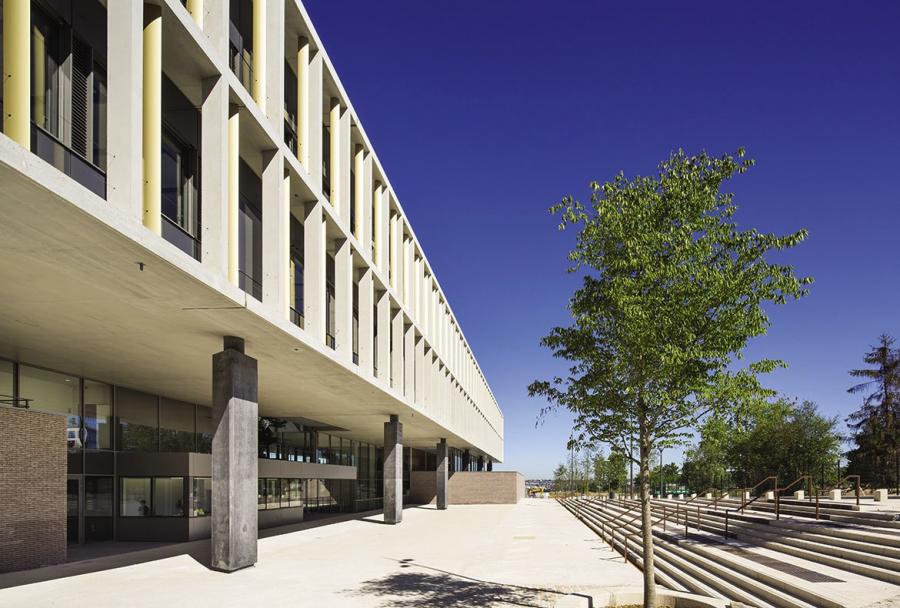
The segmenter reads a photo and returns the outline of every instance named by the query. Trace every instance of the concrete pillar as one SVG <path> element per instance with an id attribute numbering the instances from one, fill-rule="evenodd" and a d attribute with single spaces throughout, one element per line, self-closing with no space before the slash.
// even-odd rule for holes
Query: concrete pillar
<path id="1" fill-rule="evenodd" d="M 384 446 L 383 451 L 384 455 L 383 472 L 383 510 L 385 523 L 396 524 L 402 522 L 403 490 L 403 463 L 402 426 L 397 415 L 391 415 L 389 421 L 384 423 Z"/>
<path id="2" fill-rule="evenodd" d="M 349 226 L 350 214 L 350 190 L 353 186 L 350 177 L 352 157 L 351 159 L 351 114 L 349 108 L 341 106 L 340 125 L 337 141 L 339 148 L 339 165 L 334 173 L 339 179 L 340 184 L 339 191 L 340 201 L 338 205 L 340 215 L 344 222 Z"/>
<path id="3" fill-rule="evenodd" d="M 186 0 L 186 7 L 192 18 L 200 29 L 203 30 L 203 10 L 204 0 Z"/>
<path id="4" fill-rule="evenodd" d="M 318 185 L 320 190 L 322 189 L 323 149 L 323 58 L 321 52 L 309 50 L 308 89 L 307 96 L 308 110 L 306 114 L 307 120 L 305 133 L 308 138 L 308 144 L 305 148 L 309 161 L 306 167 L 309 172 L 313 184 Z M 326 197 L 330 193 L 325 192 Z"/>
<path id="5" fill-rule="evenodd" d="M 326 303 L 325 292 L 326 270 L 325 248 L 326 228 L 321 203 L 307 203 L 304 224 L 304 327 L 314 339 L 315 343 L 320 344 L 324 343 L 326 324 Z"/>
<path id="6" fill-rule="evenodd" d="M 213 273 L 228 276 L 229 268 L 228 230 L 229 222 L 228 207 L 229 193 L 229 167 L 227 155 L 212 153 L 205 154 L 201 151 L 228 150 L 228 128 L 229 90 L 227 81 L 220 76 L 205 79 L 202 83 L 200 176 L 201 180 L 201 229 L 202 263 L 211 269 Z M 120 6 L 129 3 L 111 3 Z"/>
<path id="7" fill-rule="evenodd" d="M 384 216 L 384 209 L 383 196 L 384 188 L 380 182 L 374 182 L 372 198 L 372 212 L 375 217 L 372 237 L 373 243 L 373 263 L 382 273 L 385 269 L 384 262 L 386 249 L 384 241 L 388 231 L 387 224 L 387 220 Z M 369 157 L 371 161 L 371 155 Z"/>
<path id="8" fill-rule="evenodd" d="M 390 344 L 392 327 L 391 323 L 390 294 L 385 290 L 379 294 L 377 305 L 377 314 L 378 332 L 377 343 L 375 347 L 377 350 L 378 372 L 377 377 L 388 384 L 391 374 L 391 357 Z"/>
<path id="9" fill-rule="evenodd" d="M 157 235 L 161 235 L 161 156 L 162 134 L 161 104 L 162 100 L 162 22 L 161 7 L 157 5 L 144 4 L 143 56 L 143 108 L 142 131 L 143 165 L 143 208 L 142 221 L 145 226 Z"/>
<path id="10" fill-rule="evenodd" d="M 794 498 L 797 500 L 803 500 L 805 497 L 805 491 L 803 490 L 799 490 L 794 492 Z"/>
<path id="11" fill-rule="evenodd" d="M 412 317 L 416 313 L 413 309 L 412 294 L 413 287 L 414 243 L 409 235 L 403 234 L 403 248 L 402 253 L 403 267 L 401 272 L 402 278 L 402 294 L 403 302 Z"/>
<path id="12" fill-rule="evenodd" d="M 436 489 L 436 503 L 437 509 L 442 510 L 447 509 L 448 499 L 448 448 L 446 438 L 441 438 L 437 445 Z"/>
<path id="13" fill-rule="evenodd" d="M 239 285 L 239 254 L 240 250 L 239 231 L 239 205 L 240 115 L 238 106 L 230 106 L 229 110 L 227 140 L 228 140 L 227 153 L 227 248 L 228 255 L 227 275 L 230 282 L 234 285 Z"/>
<path id="14" fill-rule="evenodd" d="M 26 149 L 30 149 L 31 111 L 31 0 L 3 0 L 3 132 L 10 138 Z"/>
<path id="15" fill-rule="evenodd" d="M 335 336 L 336 350 L 343 359 L 350 360 L 352 356 L 352 291 L 354 278 L 353 273 L 353 261 L 350 240 L 345 238 L 335 240 Z"/>
<path id="16" fill-rule="evenodd" d="M 270 304 L 279 312 L 282 318 L 289 319 L 290 286 L 290 221 L 289 182 L 285 175 L 283 153 L 275 150 L 263 152 L 262 191 L 262 268 L 263 272 L 262 287 L 263 302 Z"/>
<path id="17" fill-rule="evenodd" d="M 356 216 L 363 219 L 360 233 L 364 250 L 374 266 L 375 263 L 374 225 L 375 217 L 373 199 L 374 189 L 373 172 L 374 162 L 371 153 L 364 153 L 361 182 L 359 184 L 361 191 L 357 193 L 357 200 L 362 199 L 362 213 Z"/>
<path id="18" fill-rule="evenodd" d="M 359 368 L 361 373 L 367 376 L 373 375 L 373 363 L 375 350 L 374 337 L 375 310 L 373 269 L 365 268 L 362 272 L 358 284 L 358 300 L 359 318 L 358 340 Z"/>
<path id="19" fill-rule="evenodd" d="M 255 564 L 257 557 L 257 535 L 258 527 L 256 498 L 258 470 L 257 463 L 257 419 L 258 415 L 257 380 L 257 361 L 244 353 L 244 344 L 241 338 L 225 337 L 223 351 L 213 355 L 213 406 L 212 411 L 214 432 L 212 444 L 212 555 L 211 563 L 213 568 L 228 572 Z"/>
<path id="20" fill-rule="evenodd" d="M 830 492 L 830 499 L 834 501 L 838 501 L 842 500 L 842 490 L 840 489 L 835 489 Z"/>
<path id="21" fill-rule="evenodd" d="M 401 219 L 398 214 L 391 214 L 389 225 L 389 274 L 390 284 L 396 293 L 398 298 L 403 297 L 400 293 L 401 245 L 402 240 L 401 229 Z M 388 205 L 389 195 L 385 195 L 385 199 L 384 203 Z"/>
<path id="22" fill-rule="evenodd" d="M 268 45 L 266 21 L 267 5 L 270 0 L 252 2 L 252 31 L 253 39 L 251 95 L 265 115 L 266 114 L 267 64 L 267 55 L 266 50 Z"/>
<path id="23" fill-rule="evenodd" d="M 421 406 L 425 403 L 425 388 L 426 384 L 425 377 L 426 370 L 425 363 L 425 339 L 420 334 L 415 341 L 414 360 L 414 384 L 413 399 L 415 403 Z"/>
<path id="24" fill-rule="evenodd" d="M 404 389 L 404 363 L 403 359 L 404 341 L 404 316 L 402 310 L 397 310 L 394 314 L 391 323 L 391 387 L 395 389 L 398 393 L 402 394 Z"/>
<path id="25" fill-rule="evenodd" d="M 116 50 L 107 54 L 107 200 L 126 212 L 130 219 L 139 222 L 143 212 L 143 145 L 142 141 L 143 37 L 144 10 L 142 2 L 113 2 L 107 4 L 107 34 L 109 47 Z M 8 108 L 10 97 L 5 93 L 4 108 Z M 4 32 L 4 45 L 8 38 Z M 10 61 L 7 53 L 4 62 Z M 5 28 L 10 28 L 8 19 Z M 10 3 L 4 2 L 4 8 Z"/>
<path id="26" fill-rule="evenodd" d="M 877 489 L 874 493 L 874 498 L 875 502 L 888 502 L 888 489 Z"/>
<path id="27" fill-rule="evenodd" d="M 297 104 L 297 153 L 298 159 L 307 171 L 311 171 L 310 162 L 310 47 L 309 40 L 301 36 L 298 40 L 297 63 Z"/>
<path id="28" fill-rule="evenodd" d="M 285 27 L 285 0 L 266 0 L 265 4 L 264 15 L 265 44 L 263 49 L 265 68 L 264 82 L 262 84 L 262 91 L 264 98 L 264 111 L 276 132 L 283 135 L 284 123 L 284 85 L 285 51 L 284 35 Z M 256 3 L 254 1 L 254 12 Z"/>
<path id="29" fill-rule="evenodd" d="M 202 5 L 202 28 L 213 49 L 217 58 L 224 62 L 228 62 L 230 25 L 229 12 L 229 3 L 213 0 L 203 0 Z"/>

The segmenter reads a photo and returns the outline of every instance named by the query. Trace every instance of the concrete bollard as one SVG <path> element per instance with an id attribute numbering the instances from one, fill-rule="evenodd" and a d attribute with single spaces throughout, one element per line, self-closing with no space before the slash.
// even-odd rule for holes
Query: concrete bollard
<path id="1" fill-rule="evenodd" d="M 696 498 L 697 496 L 697 494 L 696 493 L 692 493 L 691 496 L 691 498 Z"/>
<path id="2" fill-rule="evenodd" d="M 683 500 L 685 499 L 685 495 L 681 494 L 680 493 L 677 497 L 678 500 Z"/>
<path id="3" fill-rule="evenodd" d="M 888 489 L 877 489 L 874 494 L 875 502 L 888 502 Z"/>
<path id="4" fill-rule="evenodd" d="M 728 492 L 724 492 L 720 497 L 721 500 L 730 500 L 730 493 Z"/>
<path id="5" fill-rule="evenodd" d="M 704 497 L 708 500 L 711 500 L 713 496 L 712 493 L 706 493 Z"/>
<path id="6" fill-rule="evenodd" d="M 667 494 L 666 498 L 669 500 L 671 500 L 673 497 L 673 495 L 671 494 Z"/>
<path id="7" fill-rule="evenodd" d="M 834 501 L 840 501 L 842 498 L 842 490 L 840 489 L 835 489 L 830 492 L 830 499 Z"/>
<path id="8" fill-rule="evenodd" d="M 765 494 L 765 499 L 768 501 L 774 501 L 775 497 L 775 495 L 774 491 L 767 491 Z"/>
<path id="9" fill-rule="evenodd" d="M 751 500 L 751 493 L 748 491 L 743 492 L 744 498 L 747 501 Z"/>
<path id="10" fill-rule="evenodd" d="M 803 500 L 805 497 L 805 491 L 803 490 L 799 490 L 794 492 L 794 498 L 797 500 Z"/>

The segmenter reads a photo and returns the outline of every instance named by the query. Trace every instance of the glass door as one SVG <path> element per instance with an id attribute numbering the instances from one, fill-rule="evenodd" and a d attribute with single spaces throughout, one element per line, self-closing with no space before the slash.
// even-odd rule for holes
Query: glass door
<path id="1" fill-rule="evenodd" d="M 84 538 L 85 542 L 100 541 L 113 540 L 113 491 L 114 485 L 112 476 L 85 476 L 84 481 Z"/>

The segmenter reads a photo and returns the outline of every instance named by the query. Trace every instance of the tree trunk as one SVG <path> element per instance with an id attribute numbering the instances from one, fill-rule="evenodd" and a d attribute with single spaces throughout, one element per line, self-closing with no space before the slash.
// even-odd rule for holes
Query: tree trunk
<path id="1" fill-rule="evenodd" d="M 649 434 L 642 422 L 640 430 L 640 464 L 639 468 L 640 486 L 641 525 L 643 552 L 644 608 L 655 608 L 656 604 L 654 549 L 652 531 L 652 512 L 651 514 L 649 476 L 651 449 Z"/>

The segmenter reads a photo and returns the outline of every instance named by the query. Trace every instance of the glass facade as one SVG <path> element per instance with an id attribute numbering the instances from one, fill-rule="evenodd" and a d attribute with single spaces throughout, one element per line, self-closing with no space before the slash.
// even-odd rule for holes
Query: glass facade
<path id="1" fill-rule="evenodd" d="M 191 479 L 190 508 L 190 517 L 201 517 L 210 515 L 212 510 L 212 483 L 211 478 L 205 477 L 196 477 Z"/>
<path id="2" fill-rule="evenodd" d="M 187 452 L 194 451 L 195 441 L 195 416 L 194 405 L 165 398 L 159 398 L 159 415 L 160 437 L 159 443 L 161 452 Z"/>
<path id="3" fill-rule="evenodd" d="M 240 288 L 260 301 L 262 298 L 262 187 L 261 178 L 241 159 L 239 167 L 239 267 Z"/>
<path id="4" fill-rule="evenodd" d="M 196 259 L 200 259 L 201 250 L 200 243 L 199 161 L 200 135 L 200 113 L 171 80 L 163 74 L 162 85 L 162 120 L 163 124 L 161 158 L 161 189 L 162 235 L 167 240 Z"/>
<path id="5" fill-rule="evenodd" d="M 66 415 L 67 422 L 67 444 L 70 452 L 80 450 L 83 444 L 81 429 L 81 417 L 80 412 L 81 398 L 80 393 L 81 387 L 79 378 L 39 368 L 19 364 L 19 401 L 32 409 Z"/>
<path id="6" fill-rule="evenodd" d="M 127 517 L 147 517 L 151 515 L 152 511 L 151 486 L 151 478 L 133 478 L 121 477 L 120 506 L 120 516 Z"/>
<path id="7" fill-rule="evenodd" d="M 84 401 L 84 408 L 85 448 L 95 450 L 110 450 L 114 447 L 112 441 L 113 415 L 113 392 L 111 386 L 103 383 L 85 380 L 83 389 Z"/>
<path id="8" fill-rule="evenodd" d="M 160 517 L 180 517 L 185 515 L 183 498 L 184 492 L 184 477 L 153 477 L 153 515 Z"/>

